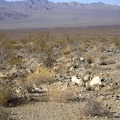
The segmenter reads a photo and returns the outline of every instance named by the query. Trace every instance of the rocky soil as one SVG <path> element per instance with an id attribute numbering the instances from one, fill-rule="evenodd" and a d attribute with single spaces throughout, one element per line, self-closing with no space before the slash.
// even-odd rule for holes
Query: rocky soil
<path id="1" fill-rule="evenodd" d="M 19 120 L 81 120 L 92 119 L 90 120 L 99 119 L 97 120 L 108 119 L 113 120 L 120 119 L 120 46 L 119 42 L 109 42 L 102 39 L 101 41 L 88 40 L 83 42 L 77 41 L 77 45 L 66 35 L 67 44 L 65 43 L 62 44 L 63 41 L 59 41 L 58 47 L 56 44 L 50 42 L 50 46 L 46 46 L 50 52 L 45 49 L 39 49 L 43 52 L 35 51 L 36 45 L 34 48 L 34 40 L 29 42 L 30 43 L 21 40 L 13 44 L 18 47 L 15 47 L 13 51 L 12 58 L 10 55 L 9 60 L 4 59 L 6 62 L 2 62 L 0 74 L 0 90 L 4 93 L 10 93 L 9 98 L 4 104 L 7 108 L 3 109 L 9 110 L 11 118 Z M 50 35 L 48 39 L 51 39 Z M 119 41 L 119 38 L 116 39 Z M 39 43 L 43 45 L 43 43 Z M 41 46 L 38 47 L 42 48 Z"/>

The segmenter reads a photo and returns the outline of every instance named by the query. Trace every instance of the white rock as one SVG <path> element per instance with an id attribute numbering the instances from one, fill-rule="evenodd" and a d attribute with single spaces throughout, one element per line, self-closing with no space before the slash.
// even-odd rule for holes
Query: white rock
<path id="1" fill-rule="evenodd" d="M 84 76 L 84 81 L 86 81 L 90 80 L 90 74 L 88 74 Z"/>
<path id="2" fill-rule="evenodd" d="M 78 77 L 73 76 L 71 80 L 71 81 L 79 86 L 80 86 L 84 85 L 84 81 L 81 79 L 76 78 Z"/>
<path id="3" fill-rule="evenodd" d="M 15 90 L 16 93 L 20 93 L 21 91 L 19 88 Z"/>
<path id="4" fill-rule="evenodd" d="M 96 85 L 97 84 L 101 85 L 102 83 L 101 82 L 101 78 L 98 76 L 94 77 L 90 82 L 90 86 Z"/>
<path id="5" fill-rule="evenodd" d="M 82 57 L 81 56 L 80 61 L 84 61 L 84 58 Z"/>
<path id="6" fill-rule="evenodd" d="M 2 74 L 4 73 L 0 73 L 0 78 L 2 78 L 6 76 Z"/>

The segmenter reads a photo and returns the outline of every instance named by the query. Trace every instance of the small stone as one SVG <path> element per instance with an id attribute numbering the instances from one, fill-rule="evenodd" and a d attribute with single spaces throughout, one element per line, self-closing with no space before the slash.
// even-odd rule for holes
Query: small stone
<path id="1" fill-rule="evenodd" d="M 93 86 L 97 84 L 101 85 L 102 84 L 101 81 L 100 77 L 98 76 L 94 77 L 90 82 L 90 86 Z"/>
<path id="2" fill-rule="evenodd" d="M 85 81 L 91 80 L 90 79 L 90 74 L 86 74 L 88 75 L 85 75 L 84 80 Z"/>
<path id="3" fill-rule="evenodd" d="M 98 118 L 98 116 L 95 116 L 95 118 Z"/>
<path id="4" fill-rule="evenodd" d="M 84 81 L 81 79 L 76 78 L 78 77 L 73 76 L 71 80 L 72 82 L 79 86 L 80 86 L 84 85 Z"/>
<path id="5" fill-rule="evenodd" d="M 84 61 L 85 60 L 82 56 L 80 59 L 80 61 Z"/>
<path id="6" fill-rule="evenodd" d="M 106 115 L 105 120 L 108 120 L 108 117 Z"/>
<path id="7" fill-rule="evenodd" d="M 24 116 L 20 116 L 19 119 L 22 119 L 23 117 Z"/>

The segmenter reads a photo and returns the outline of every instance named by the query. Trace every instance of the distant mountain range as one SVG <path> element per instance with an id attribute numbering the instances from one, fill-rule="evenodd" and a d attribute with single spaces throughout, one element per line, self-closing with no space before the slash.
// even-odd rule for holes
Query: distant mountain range
<path id="1" fill-rule="evenodd" d="M 85 26 L 91 26 L 110 25 L 120 25 L 120 6 L 112 5 L 105 4 L 101 2 L 97 3 L 84 4 L 75 2 L 68 2 L 70 3 L 62 2 L 56 3 L 45 0 L 27 0 L 23 1 L 9 2 L 2 0 L 0 2 L 0 29 L 6 29 L 25 28 L 35 28 L 54 27 L 66 27 Z"/>

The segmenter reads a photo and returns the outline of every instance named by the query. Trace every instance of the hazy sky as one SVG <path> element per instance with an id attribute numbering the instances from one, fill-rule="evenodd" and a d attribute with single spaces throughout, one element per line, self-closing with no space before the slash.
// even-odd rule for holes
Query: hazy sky
<path id="1" fill-rule="evenodd" d="M 49 0 L 47 1 L 60 2 L 67 2 L 74 1 L 82 3 L 88 3 L 101 2 L 109 4 L 118 5 L 120 5 L 120 0 Z M 8 1 L 24 1 L 22 0 L 5 0 Z"/>

